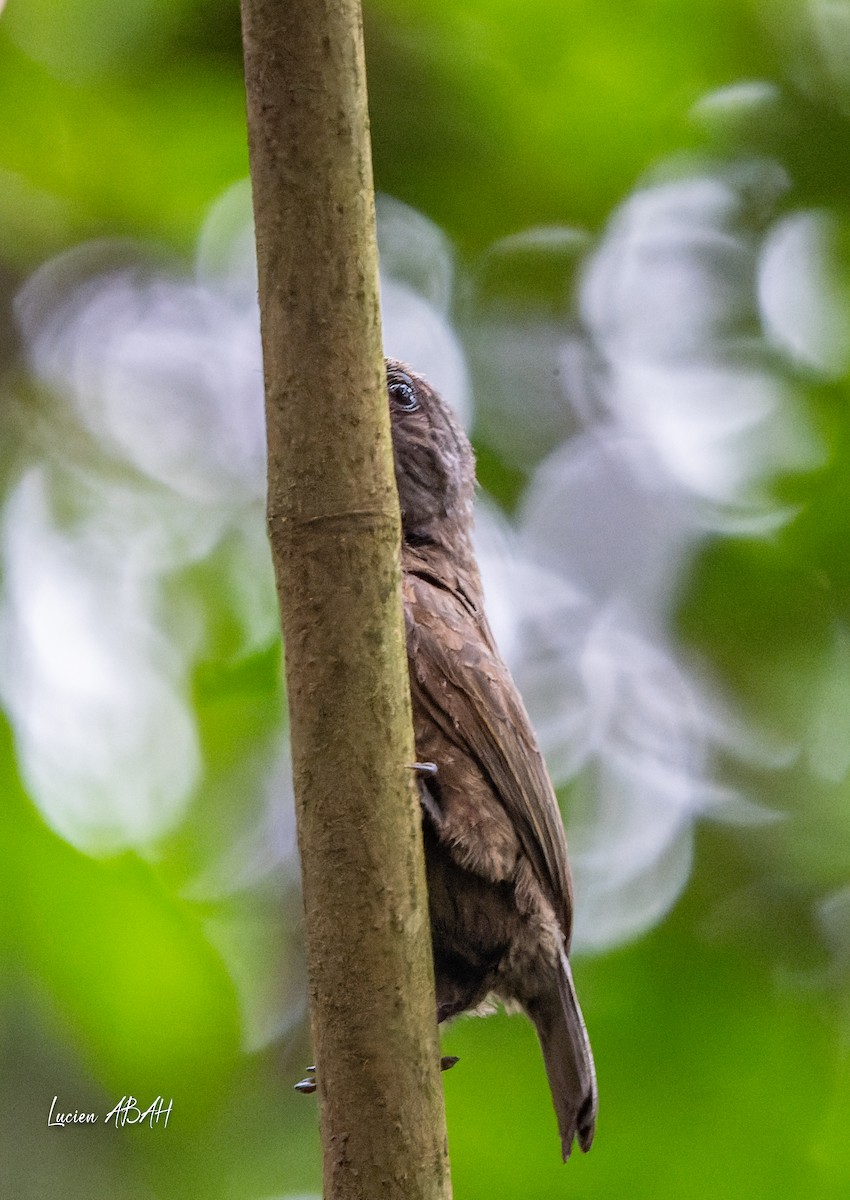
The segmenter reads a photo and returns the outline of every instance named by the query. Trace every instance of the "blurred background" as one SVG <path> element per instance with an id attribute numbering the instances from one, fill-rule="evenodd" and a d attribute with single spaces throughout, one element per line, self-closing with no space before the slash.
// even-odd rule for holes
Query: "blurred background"
<path id="1" fill-rule="evenodd" d="M 463 1061 L 444 1081 L 457 1198 L 838 1198 L 850 1194 L 850 10 L 848 0 L 365 0 L 386 348 L 430 377 L 464 416 L 479 455 L 478 541 L 493 627 L 526 698 L 563 805 L 577 886 L 576 974 L 598 1061 L 601 1109 L 594 1152 L 564 1166 L 532 1027 L 519 1016 L 458 1021 L 443 1044 Z M 0 17 L 0 958 L 0 1193 L 5 1198 L 304 1200 L 321 1192 L 315 1102 L 291 1091 L 310 1058 L 278 625 L 263 515 L 263 415 L 238 12 L 236 0 L 9 0 Z M 168 1126 L 107 1128 L 103 1115 L 125 1096 L 174 1099 Z M 60 1112 L 98 1112 L 98 1125 L 47 1128 L 53 1096 Z"/>

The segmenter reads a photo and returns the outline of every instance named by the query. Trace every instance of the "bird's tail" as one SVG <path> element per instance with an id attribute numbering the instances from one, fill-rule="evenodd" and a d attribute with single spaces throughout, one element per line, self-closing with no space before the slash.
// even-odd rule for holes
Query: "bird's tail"
<path id="1" fill-rule="evenodd" d="M 562 953 L 557 984 L 527 1008 L 535 1026 L 541 1046 L 560 1133 L 564 1162 L 569 1157 L 575 1137 L 583 1151 L 587 1152 L 592 1144 L 597 1114 L 597 1088 L 593 1056 L 566 954 Z"/>

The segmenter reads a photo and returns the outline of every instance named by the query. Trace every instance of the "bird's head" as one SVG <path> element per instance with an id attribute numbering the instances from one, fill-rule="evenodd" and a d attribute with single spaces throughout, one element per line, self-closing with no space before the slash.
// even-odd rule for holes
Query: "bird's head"
<path id="1" fill-rule="evenodd" d="M 453 541 L 456 533 L 468 534 L 472 520 L 472 504 L 475 482 L 474 456 L 468 438 L 448 405 L 428 383 L 404 364 L 388 358 L 386 366 L 396 478 L 399 495 L 404 539 L 409 544 Z"/>

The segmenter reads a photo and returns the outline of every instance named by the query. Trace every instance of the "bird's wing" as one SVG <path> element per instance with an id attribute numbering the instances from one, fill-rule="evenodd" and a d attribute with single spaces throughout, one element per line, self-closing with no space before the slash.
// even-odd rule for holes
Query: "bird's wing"
<path id="1" fill-rule="evenodd" d="M 518 690 L 493 641 L 486 622 L 465 597 L 433 577 L 406 572 L 404 584 L 407 637 L 413 704 L 438 726 L 445 737 L 476 762 L 515 829 L 523 849 L 558 916 L 568 944 L 571 926 L 572 892 L 563 824 L 549 777 Z"/>

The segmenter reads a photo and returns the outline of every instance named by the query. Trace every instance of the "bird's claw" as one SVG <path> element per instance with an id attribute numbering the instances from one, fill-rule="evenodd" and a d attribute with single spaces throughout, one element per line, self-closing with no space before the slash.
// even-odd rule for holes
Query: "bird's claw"
<path id="1" fill-rule="evenodd" d="M 295 1090 L 302 1094 L 313 1094 L 317 1089 L 317 1084 L 315 1078 L 316 1066 L 307 1066 L 308 1077 L 293 1085 Z"/>
<path id="2" fill-rule="evenodd" d="M 420 775 L 436 776 L 438 772 L 437 764 L 429 761 L 423 762 L 415 762 L 410 765 L 410 769 Z"/>

